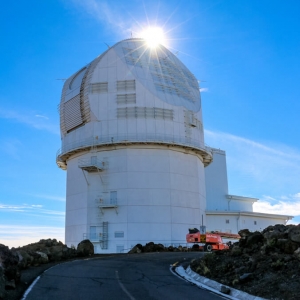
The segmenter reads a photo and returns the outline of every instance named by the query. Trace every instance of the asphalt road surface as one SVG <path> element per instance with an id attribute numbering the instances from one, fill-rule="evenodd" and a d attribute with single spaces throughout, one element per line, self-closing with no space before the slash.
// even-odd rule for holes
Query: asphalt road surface
<path id="1" fill-rule="evenodd" d="M 199 253 L 147 253 L 149 254 L 121 255 L 109 256 L 100 258 L 80 260 L 64 263 L 51 268 L 44 272 L 32 289 L 27 295 L 26 300 L 67 300 L 122 299 L 138 300 L 163 299 L 185 299 L 218 300 L 223 299 L 217 295 L 199 288 L 177 277 L 170 272 L 170 265 L 179 262 L 189 262 L 191 259 L 200 255 Z"/>

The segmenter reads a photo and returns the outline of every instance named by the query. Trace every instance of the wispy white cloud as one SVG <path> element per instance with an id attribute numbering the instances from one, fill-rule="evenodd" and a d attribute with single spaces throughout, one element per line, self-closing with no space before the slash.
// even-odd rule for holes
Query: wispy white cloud
<path id="1" fill-rule="evenodd" d="M 0 144 L 0 151 L 5 153 L 15 160 L 19 160 L 21 159 L 20 154 L 20 149 L 22 145 L 21 141 L 20 141 L 16 139 L 11 139 L 7 140 L 2 140 Z"/>
<path id="2" fill-rule="evenodd" d="M 106 27 L 109 32 L 113 33 L 117 39 L 122 39 L 132 37 L 141 37 L 146 28 L 153 26 L 161 27 L 168 36 L 170 32 L 176 28 L 167 29 L 167 25 L 178 7 L 168 6 L 167 8 L 163 9 L 161 3 L 150 3 L 147 9 L 145 5 L 136 5 L 134 8 L 136 13 L 132 13 L 132 10 L 126 2 L 122 3 L 118 2 L 99 0 L 87 0 L 83 1 L 79 0 L 70 0 L 65 3 L 70 4 L 78 10 L 76 11 L 86 13 Z M 161 21 L 158 20 L 160 11 L 164 16 Z M 175 26 L 179 27 L 189 20 L 187 20 Z M 167 15 L 163 12 L 167 9 L 170 15 Z M 170 36 L 166 39 L 171 40 Z M 136 4 L 140 4 L 138 0 Z M 166 44 L 165 40 L 164 44 Z"/>
<path id="3" fill-rule="evenodd" d="M 203 93 L 204 92 L 208 92 L 208 88 L 200 88 L 200 92 Z"/>
<path id="4" fill-rule="evenodd" d="M 124 39 L 124 35 L 129 35 L 132 30 L 132 19 L 128 17 L 124 17 L 124 13 L 125 7 L 120 7 L 120 3 L 116 4 L 116 5 L 112 2 L 108 5 L 107 1 L 85 0 L 86 1 L 76 0 L 72 0 L 68 2 L 71 2 L 78 10 L 82 11 L 83 10 L 105 26 L 109 29 L 115 32 L 116 35 L 121 35 Z"/>
<path id="5" fill-rule="evenodd" d="M 270 213 L 287 215 L 296 216 L 300 216 L 300 198 L 295 195 L 291 195 L 287 196 L 283 196 L 277 199 L 273 197 L 268 196 L 264 196 L 257 202 L 253 204 L 253 209 L 255 212 Z"/>
<path id="6" fill-rule="evenodd" d="M 64 234 L 65 230 L 64 227 L 39 226 L 30 226 L 8 225 L 0 225 L 0 229 L 1 243 L 7 246 L 12 247 L 16 247 L 23 246 L 28 244 L 37 242 L 41 239 L 55 238 L 60 241 L 64 242 Z"/>
<path id="7" fill-rule="evenodd" d="M 296 199 L 299 199 L 300 201 L 300 193 L 296 193 L 295 195 L 292 196 Z"/>
<path id="8" fill-rule="evenodd" d="M 23 112 L 19 112 L 17 111 L 0 108 L 0 118 L 13 120 L 19 123 L 25 124 L 36 129 L 41 130 L 45 130 L 55 134 L 59 134 L 59 129 L 58 125 L 50 123 L 48 118 L 44 116 L 33 114 L 35 113 Z"/>
<path id="9" fill-rule="evenodd" d="M 38 204 L 28 205 L 30 204 L 15 204 L 17 205 L 11 204 L 1 204 L 0 202 L 0 213 L 3 212 L 17 212 L 25 214 L 35 214 L 40 216 L 41 215 L 48 215 L 55 216 L 64 217 L 65 213 L 64 211 L 60 211 L 44 209 L 42 205 Z"/>
<path id="10" fill-rule="evenodd" d="M 42 199 L 46 199 L 51 200 L 60 201 L 64 202 L 65 201 L 65 197 L 57 196 L 50 195 L 40 194 L 31 194 L 31 196 Z"/>
<path id="11" fill-rule="evenodd" d="M 280 214 L 295 216 L 294 222 L 296 223 L 299 218 L 300 221 L 300 195 L 299 191 L 300 181 L 300 151 L 285 145 L 272 145 L 269 143 L 261 143 L 227 133 L 205 130 L 206 142 L 211 145 L 225 150 L 227 158 L 227 166 L 229 178 L 229 189 L 232 194 L 237 194 L 245 196 L 252 196 L 261 199 L 253 205 L 254 211 L 258 212 Z"/>
<path id="12" fill-rule="evenodd" d="M 50 119 L 46 116 L 44 116 L 42 115 L 36 114 L 35 117 L 39 118 L 43 118 L 47 120 Z"/>
<path id="13" fill-rule="evenodd" d="M 226 151 L 229 180 L 229 188 L 231 193 L 244 194 L 250 196 L 260 197 L 264 194 L 278 197 L 278 195 L 289 195 L 297 192 L 300 185 L 300 151 L 291 147 L 285 145 L 265 143 L 260 143 L 249 139 L 222 132 L 217 132 L 205 130 L 206 143 L 217 148 L 223 149 Z"/>

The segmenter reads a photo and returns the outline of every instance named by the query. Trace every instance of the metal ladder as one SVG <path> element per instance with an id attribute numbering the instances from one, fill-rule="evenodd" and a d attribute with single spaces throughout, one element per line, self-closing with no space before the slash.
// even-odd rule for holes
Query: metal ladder
<path id="1" fill-rule="evenodd" d="M 103 249 L 108 249 L 108 222 L 103 222 L 102 234 L 101 247 Z"/>

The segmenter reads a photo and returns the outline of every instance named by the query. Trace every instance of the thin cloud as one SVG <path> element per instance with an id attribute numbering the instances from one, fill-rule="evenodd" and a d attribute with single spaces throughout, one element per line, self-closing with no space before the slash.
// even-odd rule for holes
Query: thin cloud
<path id="1" fill-rule="evenodd" d="M 8 225 L 0 225 L 0 229 L 1 243 L 7 246 L 12 247 L 16 247 L 23 246 L 28 244 L 37 242 L 41 239 L 46 239 L 50 238 L 52 239 L 54 238 L 60 241 L 64 241 L 64 234 L 65 230 L 64 227 L 39 226 L 30 226 Z"/>
<path id="2" fill-rule="evenodd" d="M 232 194 L 237 194 L 245 196 L 253 196 L 261 199 L 253 205 L 253 210 L 257 212 L 288 215 L 296 217 L 288 223 L 295 224 L 300 220 L 300 195 L 299 191 L 300 181 L 300 154 L 299 150 L 283 145 L 273 145 L 260 143 L 245 138 L 222 132 L 217 132 L 205 130 L 206 142 L 211 145 L 220 147 L 226 151 L 229 180 L 229 188 Z"/>
<path id="3" fill-rule="evenodd" d="M 65 202 L 65 197 L 57 196 L 50 195 L 40 194 L 31 194 L 31 196 L 42 199 L 45 199 L 52 200 Z"/>
<path id="4" fill-rule="evenodd" d="M 129 38 L 130 36 L 137 37 L 141 37 L 141 32 L 150 26 L 160 26 L 167 34 L 176 28 L 173 28 L 167 30 L 166 27 L 173 15 L 179 7 L 174 8 L 173 6 L 168 17 L 164 16 L 163 21 L 159 25 L 158 16 L 160 5 L 157 5 L 157 14 L 152 18 L 149 17 L 147 10 L 144 5 L 144 11 L 140 10 L 139 14 L 132 14 L 131 11 L 127 10 L 128 5 L 124 1 L 124 5 L 114 4 L 114 2 L 110 2 L 99 0 L 87 0 L 83 1 L 79 0 L 69 0 L 68 3 L 71 3 L 77 10 L 81 12 L 83 11 L 88 14 L 107 28 L 107 30 L 114 33 L 116 37 L 124 39 L 125 37 Z M 185 22 L 189 21 L 189 19 L 175 26 L 182 26 Z M 165 38 L 170 42 L 170 36 Z M 150 10 L 153 11 L 153 3 Z M 128 15 L 124 18 L 124 13 Z"/>
<path id="5" fill-rule="evenodd" d="M 47 215 L 64 217 L 65 213 L 66 212 L 60 211 L 59 211 L 44 209 L 42 205 L 38 204 L 29 205 L 27 204 L 18 205 L 8 204 L 1 204 L 0 202 L 0 213 L 3 212 L 17 212 L 25 214 Z"/>
<path id="6" fill-rule="evenodd" d="M 19 123 L 25 124 L 33 128 L 40 130 L 45 130 L 51 132 L 51 133 L 59 135 L 59 129 L 58 125 L 54 125 L 48 122 L 48 121 L 47 117 L 35 117 L 38 115 L 34 115 L 30 113 L 21 113 L 13 110 L 9 110 L 1 109 L 0 107 L 0 118 L 13 120 Z"/>
<path id="7" fill-rule="evenodd" d="M 50 119 L 46 116 L 41 115 L 37 114 L 34 116 L 38 118 L 42 118 L 48 120 Z"/>
<path id="8" fill-rule="evenodd" d="M 297 192 L 300 184 L 300 151 L 285 145 L 272 145 L 260 143 L 245 138 L 222 132 L 216 132 L 205 129 L 205 137 L 206 143 L 216 148 L 220 148 L 226 151 L 229 182 L 229 186 L 231 193 L 242 194 L 260 198 L 263 194 L 267 194 L 278 199 L 278 195 L 288 195 Z"/>
<path id="9" fill-rule="evenodd" d="M 200 92 L 208 92 L 208 88 L 200 88 Z"/>
<path id="10" fill-rule="evenodd" d="M 20 150 L 22 145 L 21 141 L 20 141 L 16 139 L 8 139 L 10 140 L 5 140 L 1 142 L 0 147 L 0 151 L 1 151 L 7 154 L 12 158 L 16 160 L 21 160 L 20 154 Z"/>
<path id="11" fill-rule="evenodd" d="M 272 197 L 268 196 L 263 196 L 261 200 L 253 204 L 253 210 L 256 212 L 287 215 L 294 216 L 300 216 L 300 201 L 299 197 L 296 197 L 292 195 L 293 196 L 284 196 L 280 198 L 282 199 L 276 199 Z M 283 202 L 282 198 L 286 199 Z"/>
<path id="12" fill-rule="evenodd" d="M 124 35 L 130 33 L 131 29 L 129 21 L 125 22 L 126 18 L 120 13 L 116 12 L 119 8 L 112 9 L 112 4 L 108 5 L 105 1 L 87 0 L 83 1 L 79 0 L 70 0 L 76 8 L 81 11 L 83 9 L 90 15 L 98 21 L 108 27 L 115 32 L 115 33 L 124 37 Z"/>

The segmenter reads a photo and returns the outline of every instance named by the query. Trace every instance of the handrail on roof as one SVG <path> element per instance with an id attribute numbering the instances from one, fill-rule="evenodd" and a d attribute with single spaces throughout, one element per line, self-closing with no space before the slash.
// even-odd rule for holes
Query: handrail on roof
<path id="1" fill-rule="evenodd" d="M 67 144 L 57 151 L 57 157 L 72 151 L 76 149 L 81 149 L 87 147 L 106 145 L 111 144 L 109 145 L 120 143 L 140 143 L 151 143 L 170 144 L 174 145 L 190 147 L 207 153 L 207 155 L 212 155 L 210 148 L 206 146 L 198 141 L 191 139 L 187 139 L 184 137 L 162 134 L 139 134 L 135 135 L 125 135 L 103 136 L 91 137 Z"/>

